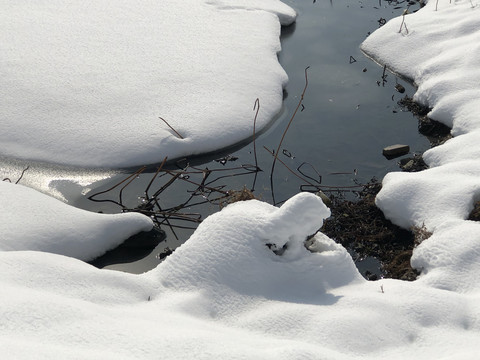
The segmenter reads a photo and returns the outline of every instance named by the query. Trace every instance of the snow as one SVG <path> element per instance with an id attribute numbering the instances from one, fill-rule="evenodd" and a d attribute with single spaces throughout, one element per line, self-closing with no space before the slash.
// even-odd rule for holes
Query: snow
<path id="1" fill-rule="evenodd" d="M 391 173 L 386 176 L 376 202 L 389 219 L 404 227 L 424 226 L 434 234 L 415 248 L 411 264 L 423 273 L 414 283 L 388 279 L 368 282 L 360 276 L 347 250 L 319 232 L 306 249 L 304 241 L 318 230 L 331 212 L 315 194 L 302 193 L 293 197 L 278 208 L 256 200 L 232 204 L 205 220 L 190 239 L 155 269 L 139 275 L 97 269 L 81 261 L 103 252 L 129 234 L 151 228 L 150 220 L 137 214 L 106 215 L 85 213 L 17 184 L 0 183 L 0 250 L 0 347 L 6 359 L 193 359 L 476 359 L 479 353 L 480 317 L 480 223 L 464 220 L 480 197 L 479 116 L 478 75 L 478 61 L 480 38 L 479 7 L 469 1 L 438 1 L 405 18 L 408 30 L 399 31 L 402 18 L 392 20 L 363 42 L 362 49 L 377 61 L 414 80 L 419 87 L 415 98 L 434 108 L 430 116 L 453 126 L 454 138 L 424 154 L 431 168 L 418 173 Z M 274 59 L 279 43 L 262 41 L 278 37 L 278 18 L 289 12 L 278 2 L 264 1 L 264 11 L 255 10 L 257 1 L 182 2 L 179 6 L 167 0 L 154 6 L 173 6 L 159 18 L 174 24 L 180 13 L 192 18 L 191 5 L 200 18 L 208 12 L 213 18 L 201 27 L 232 35 L 229 22 L 238 17 L 246 24 L 258 24 L 262 35 L 249 27 L 249 34 L 231 38 L 231 50 L 237 48 L 237 41 L 266 47 Z M 169 136 L 166 144 L 175 149 L 176 142 L 194 143 L 193 128 L 179 120 L 174 125 L 190 137 L 184 141 Z M 105 10 L 112 11 L 112 22 L 132 3 L 120 1 L 116 13 L 109 2 L 104 2 Z M 70 153 L 57 154 L 56 161 L 72 161 L 81 145 L 81 137 Z M 25 3 L 5 4 L 5 9 L 36 15 Z M 44 19 L 60 2 L 52 1 L 45 5 Z M 132 17 L 143 13 L 147 5 L 133 8 Z M 72 10 L 70 2 L 60 12 L 58 20 Z M 275 83 L 283 76 L 272 63 Z M 183 90 L 201 98 L 205 93 L 196 94 L 196 86 Z M 53 146 L 34 156 L 50 156 Z M 19 143 L 26 156 L 31 156 L 26 143 Z M 106 154 L 102 161 L 113 161 L 116 156 Z M 88 14 L 86 6 L 73 2 Z M 9 132 L 11 138 L 26 135 Z M 100 160 L 89 153 L 84 158 Z M 249 70 L 250 62 L 241 63 Z M 25 41 L 22 30 L 17 35 Z"/>
<path id="2" fill-rule="evenodd" d="M 1 222 L 0 241 L 0 251 L 14 251 L 31 250 L 49 252 L 73 257 L 87 261 L 99 256 L 117 246 L 131 236 L 142 231 L 148 231 L 152 229 L 153 223 L 149 218 L 137 213 L 107 215 L 103 214 L 98 214 L 75 208 L 34 190 L 23 186 L 5 181 L 0 181 L 0 188 L 1 200 L 0 205 Z"/>
<path id="3" fill-rule="evenodd" d="M 477 351 L 479 301 L 477 295 L 439 289 L 422 283 L 387 280 L 369 282 L 362 278 L 345 249 L 320 233 L 315 236 L 314 253 L 307 250 L 302 241 L 318 229 L 329 212 L 321 200 L 313 194 L 304 193 L 297 195 L 278 208 L 256 200 L 233 204 L 206 219 L 190 239 L 155 269 L 139 275 L 97 269 L 80 261 L 59 255 L 28 251 L 0 252 L 0 271 L 2 278 L 0 341 L 3 357 L 21 359 L 31 358 L 48 359 L 74 358 L 83 359 L 153 359 L 158 358 L 245 359 L 343 359 L 466 358 Z M 277 255 L 265 244 L 288 245 L 283 255 Z"/>
<path id="4" fill-rule="evenodd" d="M 475 112 L 480 96 L 478 58 L 480 51 L 479 33 L 480 23 L 480 6 L 473 6 L 469 0 L 452 1 L 448 0 L 439 0 L 437 5 L 437 1 L 429 1 L 424 8 L 416 13 L 406 15 L 404 19 L 408 32 L 403 28 L 399 34 L 402 17 L 393 19 L 365 40 L 361 49 L 374 59 L 388 66 L 392 70 L 414 81 L 418 89 L 413 99 L 433 108 L 429 116 L 452 127 L 452 134 L 456 136 L 473 132 L 480 128 L 480 120 Z"/>
<path id="5" fill-rule="evenodd" d="M 0 19 L 0 119 L 2 126 L 0 137 L 0 155 L 63 164 L 94 167 L 123 167 L 159 163 L 167 156 L 171 159 L 215 150 L 231 146 L 252 136 L 254 113 L 252 109 L 256 99 L 260 98 L 261 110 L 257 119 L 257 130 L 265 128 L 280 111 L 287 75 L 278 63 L 277 54 L 280 50 L 280 25 L 293 22 L 296 14 L 292 9 L 276 0 L 250 1 L 203 1 L 193 0 L 103 1 L 98 4 L 86 1 L 2 1 Z M 180 139 L 159 117 L 164 119 L 185 139 Z"/>

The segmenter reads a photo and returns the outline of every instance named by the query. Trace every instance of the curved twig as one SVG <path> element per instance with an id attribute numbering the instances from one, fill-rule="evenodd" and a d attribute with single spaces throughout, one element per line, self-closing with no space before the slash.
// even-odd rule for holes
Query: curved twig
<path id="1" fill-rule="evenodd" d="M 285 130 L 282 135 L 281 139 L 278 145 L 276 152 L 273 154 L 274 158 L 271 169 L 270 175 L 270 179 L 273 205 L 277 205 L 275 203 L 274 189 L 273 182 L 273 175 L 276 162 L 278 158 L 278 154 L 280 150 L 282 144 L 287 132 L 295 117 L 298 111 L 301 106 L 304 99 L 304 96 L 308 86 L 308 74 L 307 70 L 309 69 L 309 66 L 307 66 L 304 71 L 305 73 L 305 85 L 299 101 L 295 110 L 292 116 L 289 121 Z"/>

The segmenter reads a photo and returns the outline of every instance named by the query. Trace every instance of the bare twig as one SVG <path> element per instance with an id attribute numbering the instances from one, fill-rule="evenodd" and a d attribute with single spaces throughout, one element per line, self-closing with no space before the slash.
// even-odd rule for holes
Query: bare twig
<path id="1" fill-rule="evenodd" d="M 297 171 L 305 177 L 310 179 L 314 181 L 318 184 L 320 185 L 322 181 L 322 177 L 320 173 L 317 171 L 313 165 L 307 162 L 303 162 L 299 167 L 298 165 Z M 318 180 L 312 177 L 311 177 L 300 170 L 304 165 L 309 165 L 314 171 L 318 176 Z"/>
<path id="2" fill-rule="evenodd" d="M 386 74 L 386 70 L 387 66 L 385 64 L 384 66 L 382 76 L 382 86 L 385 86 L 385 83 L 387 82 L 386 78 L 387 79 L 388 74 Z"/>
<path id="3" fill-rule="evenodd" d="M 106 190 L 99 192 L 96 193 L 89 196 L 88 199 L 95 202 L 111 202 L 120 206 L 123 208 L 125 208 L 121 201 L 119 202 L 109 199 L 101 200 L 95 199 L 93 199 L 99 195 L 107 193 L 111 191 L 130 179 L 134 178 L 144 171 L 147 168 L 144 166 L 118 183 Z M 127 183 L 130 184 L 132 180 Z"/>
<path id="4" fill-rule="evenodd" d="M 180 139 L 184 139 L 184 137 L 173 128 L 166 120 L 161 117 L 158 117 L 176 134 Z"/>
<path id="5" fill-rule="evenodd" d="M 123 205 L 123 200 L 122 198 L 123 194 L 123 190 L 132 182 L 136 179 L 138 175 L 142 173 L 145 169 L 147 167 L 144 167 L 140 169 L 134 174 L 136 176 L 131 177 L 131 179 L 120 189 L 119 196 L 119 203 Z"/>
<path id="6" fill-rule="evenodd" d="M 306 179 L 301 176 L 291 169 L 280 159 L 278 159 L 279 162 L 286 167 L 287 170 L 295 176 L 304 182 L 312 186 L 317 186 L 313 184 Z M 264 149 L 268 151 L 272 156 L 275 156 L 274 152 L 266 147 L 264 145 Z"/>
<path id="7" fill-rule="evenodd" d="M 206 189 L 219 192 L 224 194 L 227 195 L 228 195 L 227 191 L 223 191 L 219 190 L 216 188 L 214 188 L 207 186 L 204 185 L 204 189 Z M 183 181 L 190 183 L 199 187 L 200 185 L 200 184 L 193 181 L 184 177 L 179 178 Z M 169 170 L 165 170 L 166 172 L 171 174 L 172 172 Z M 179 173 L 178 176 L 180 175 Z"/>
<path id="8" fill-rule="evenodd" d="M 402 15 L 402 20 L 400 28 L 398 32 L 400 33 L 402 32 L 402 28 L 405 27 L 406 33 L 407 34 L 409 33 L 408 30 L 407 26 L 405 22 L 405 14 L 406 16 L 409 12 L 408 9 L 409 8 L 405 9 Z M 438 4 L 438 0 L 437 0 L 437 4 Z"/>
<path id="9" fill-rule="evenodd" d="M 287 125 L 287 126 L 283 133 L 280 141 L 278 145 L 277 150 L 274 154 L 273 153 L 274 157 L 272 164 L 270 175 L 271 188 L 273 204 L 275 205 L 275 201 L 273 181 L 273 175 L 275 167 L 276 160 L 278 159 L 278 154 L 280 150 L 282 144 L 287 132 L 295 117 L 299 108 L 301 107 L 308 85 L 308 74 L 307 69 L 308 71 L 309 67 L 310 66 L 306 67 L 304 71 L 305 75 L 305 85 L 299 101 L 295 110 Z"/>
<path id="10" fill-rule="evenodd" d="M 18 184 L 23 177 L 25 173 L 29 168 L 29 166 L 27 166 L 22 172 L 20 176 L 16 181 L 15 184 Z M 7 177 L 2 180 L 3 181 L 7 181 L 11 183 L 12 182 L 10 178 Z"/>
<path id="11" fill-rule="evenodd" d="M 253 192 L 254 191 L 258 173 L 259 168 L 258 167 L 257 155 L 256 150 L 256 123 L 258 115 L 260 108 L 260 102 L 258 98 L 257 98 L 255 102 L 253 110 L 256 111 L 254 119 L 253 134 L 253 148 L 254 154 L 255 166 L 257 170 L 255 173 L 254 180 L 253 182 L 251 191 Z"/>
<path id="12" fill-rule="evenodd" d="M 16 182 L 14 183 L 17 184 L 18 184 L 23 177 L 25 173 L 29 168 L 29 166 L 28 166 L 24 169 L 23 170 L 20 176 Z"/>
<path id="13" fill-rule="evenodd" d="M 150 188 L 155 179 L 158 175 L 160 171 L 161 171 L 167 160 L 167 158 L 166 156 L 158 168 L 148 185 L 145 191 L 146 198 L 148 198 L 148 191 Z"/>

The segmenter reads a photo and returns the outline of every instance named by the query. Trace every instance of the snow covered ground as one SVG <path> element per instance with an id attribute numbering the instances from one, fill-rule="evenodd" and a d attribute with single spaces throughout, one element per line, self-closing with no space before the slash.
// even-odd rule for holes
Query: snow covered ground
<path id="1" fill-rule="evenodd" d="M 72 165 L 96 167 L 121 167 L 160 163 L 164 157 L 174 158 L 216 150 L 242 141 L 252 136 L 254 115 L 253 108 L 256 98 L 260 98 L 261 108 L 257 121 L 258 130 L 268 125 L 281 109 L 286 74 L 278 62 L 277 54 L 280 50 L 280 24 L 289 24 L 295 20 L 295 11 L 277 0 L 252 1 L 246 0 L 225 1 L 221 0 L 104 1 L 100 4 L 84 1 L 51 0 L 47 3 L 29 0 L 15 1 L 1 0 L 0 27 L 0 118 L 2 122 L 0 137 L 0 155 Z M 159 117 L 165 119 L 184 139 L 179 138 Z"/>
<path id="2" fill-rule="evenodd" d="M 153 223 L 149 218 L 137 213 L 115 214 L 98 214 L 75 208 L 30 188 L 4 181 L 0 181 L 0 191 L 1 197 L 0 210 L 1 218 L 0 251 L 18 251 L 29 250 L 49 252 L 73 257 L 86 261 L 92 260 L 109 250 L 117 246 L 131 236 L 143 231 L 148 231 L 152 229 Z"/>
<path id="3" fill-rule="evenodd" d="M 31 251 L 0 252 L 0 271 L 2 279 L 0 342 L 3 357 L 9 359 L 56 359 L 155 359 L 159 358 L 180 359 L 343 359 L 468 358 L 478 350 L 478 316 L 480 309 L 478 294 L 472 291 L 465 293 L 432 287 L 421 280 L 413 283 L 391 280 L 368 282 L 361 277 L 346 249 L 321 234 L 316 235 L 313 254 L 304 247 L 303 240 L 318 229 L 330 212 L 316 195 L 304 193 L 296 196 L 279 208 L 254 200 L 247 203 L 237 203 L 206 219 L 188 241 L 156 269 L 141 275 L 99 270 L 72 258 Z M 282 257 L 275 254 L 266 244 L 288 245 Z"/>
<path id="4" fill-rule="evenodd" d="M 402 18 L 392 20 L 369 37 L 362 46 L 363 50 L 378 61 L 415 80 L 419 88 L 415 98 L 433 107 L 431 117 L 452 124 L 455 138 L 424 154 L 431 169 L 418 173 L 390 173 L 386 178 L 377 203 L 391 220 L 405 227 L 424 224 L 435 233 L 414 251 L 413 264 L 423 271 L 421 277 L 413 283 L 386 279 L 370 282 L 361 277 L 345 249 L 319 232 L 309 252 L 302 242 L 321 226 L 329 211 L 315 194 L 298 194 L 278 208 L 255 200 L 232 204 L 204 221 L 190 239 L 153 271 L 139 275 L 100 270 L 72 257 L 87 258 L 93 256 L 79 251 L 79 243 L 102 238 L 92 250 L 101 252 L 119 240 L 118 226 L 124 233 L 148 230 L 151 225 L 148 219 L 133 215 L 110 216 L 60 208 L 62 204 L 16 184 L 0 183 L 1 204 L 0 243 L 0 251 L 0 350 L 4 359 L 193 359 L 476 359 L 480 351 L 480 285 L 480 228 L 478 223 L 465 220 L 475 201 L 480 200 L 479 113 L 474 111 L 480 107 L 478 59 L 480 55 L 480 7 L 469 1 L 433 1 L 416 13 L 404 17 L 408 30 L 399 31 Z M 185 17 L 201 17 L 208 7 L 215 18 L 201 25 L 221 34 L 230 32 L 232 16 L 237 15 L 244 21 L 257 21 L 264 34 L 259 39 L 256 30 L 231 39 L 233 49 L 236 41 L 265 45 L 273 57 L 279 46 L 264 43 L 264 37 L 278 37 L 278 27 L 260 24 L 278 22 L 273 14 L 290 13 L 280 3 L 271 1 L 216 1 L 205 7 L 203 2 L 181 2 L 195 7 L 194 14 L 185 6 L 166 0 L 171 9 L 156 20 L 168 19 L 169 24 L 190 24 L 178 18 L 183 10 Z M 268 63 L 275 75 L 262 74 L 267 84 L 276 83 L 280 92 L 283 75 L 277 63 Z M 76 151 L 83 146 L 80 140 L 71 153 L 59 154 L 55 161 L 83 161 Z M 39 19 L 47 18 L 61 1 L 35 5 L 48 7 Z M 172 124 L 193 138 L 189 124 Z M 257 3 L 267 4 L 269 11 L 254 11 Z M 191 96 L 202 98 L 195 87 L 190 87 Z M 15 26 L 10 15 L 0 22 Z M 284 254 L 278 255 L 271 250 L 285 246 Z M 250 61 L 243 63 L 242 73 L 249 72 Z M 18 15 L 31 7 L 17 5 Z M 51 237 L 63 242 L 52 248 Z M 173 136 L 167 142 L 168 146 L 180 141 Z M 9 136 L 18 136 L 9 123 Z M 125 9 L 130 2 L 120 2 L 119 9 Z M 15 7 L 4 1 L 11 15 Z M 115 155 L 106 155 L 101 161 L 113 160 Z M 32 156 L 27 148 L 15 150 Z M 50 156 L 48 151 L 34 156 Z M 101 159 L 84 153 L 90 159 Z"/>

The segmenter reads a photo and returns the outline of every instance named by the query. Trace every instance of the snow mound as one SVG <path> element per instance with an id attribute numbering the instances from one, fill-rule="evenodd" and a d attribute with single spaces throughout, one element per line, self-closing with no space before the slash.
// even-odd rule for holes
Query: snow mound
<path id="1" fill-rule="evenodd" d="M 0 181 L 0 212 L 2 221 L 0 225 L 0 251 L 8 251 L 31 250 L 55 253 L 73 257 L 86 261 L 91 260 L 98 256 L 115 247 L 131 236 L 142 231 L 150 231 L 153 226 L 152 220 L 143 215 L 136 213 L 110 215 L 93 213 L 75 208 L 34 190 L 23 186 L 3 181 Z"/>
<path id="2" fill-rule="evenodd" d="M 280 111 L 287 76 L 278 62 L 277 54 L 280 50 L 280 18 L 283 24 L 294 22 L 295 11 L 276 0 L 265 0 L 256 5 L 251 1 L 233 1 L 228 3 L 234 10 L 226 11 L 226 2 L 189 0 L 105 1 L 99 3 L 53 0 L 47 3 L 27 0 L 17 2 L 1 1 L 0 26 L 0 75 L 1 121 L 0 154 L 12 157 L 89 167 L 122 167 L 161 162 L 166 155 L 171 159 L 193 154 L 204 153 L 233 145 L 252 136 L 255 99 L 260 98 L 261 109 L 257 121 L 258 130 L 267 126 Z M 184 139 L 180 138 L 159 117 L 166 120 Z"/>
<path id="3" fill-rule="evenodd" d="M 480 272 L 480 254 L 477 249 L 480 245 L 480 223 L 466 220 L 473 208 L 475 201 L 480 200 L 480 162 L 471 160 L 446 164 L 439 167 L 429 169 L 416 173 L 390 173 L 384 178 L 382 190 L 377 196 L 376 203 L 383 211 L 385 216 L 400 226 L 408 229 L 412 227 L 420 228 L 424 226 L 434 234 L 414 249 L 412 260 L 412 266 L 421 271 L 422 275 L 418 281 L 436 287 L 452 291 L 465 292 L 476 291 L 480 288 L 477 279 Z"/>
<path id="4" fill-rule="evenodd" d="M 308 236 L 314 234 L 322 226 L 323 220 L 331 214 L 319 197 L 304 192 L 290 199 L 279 209 L 260 201 L 250 201 L 247 208 L 243 203 L 232 204 L 222 211 L 207 218 L 199 227 L 189 240 L 183 245 L 160 267 L 161 273 L 165 272 L 169 275 L 164 280 L 164 284 L 176 289 L 186 290 L 197 289 L 210 289 L 217 292 L 224 288 L 243 294 L 253 296 L 261 296 L 272 299 L 307 302 L 321 302 L 322 296 L 330 289 L 344 285 L 361 278 L 350 256 L 343 247 L 321 234 L 315 235 L 315 254 L 307 250 L 304 243 Z"/>
<path id="5" fill-rule="evenodd" d="M 480 198 L 480 161 L 463 161 L 445 165 L 415 173 L 390 173 L 386 175 L 383 181 L 381 190 L 376 199 L 376 204 L 383 210 L 384 214 L 396 224 L 407 229 L 413 226 L 421 226 L 425 224 L 427 228 L 434 230 L 448 226 L 452 223 L 466 219 L 473 208 L 474 202 Z"/>
<path id="6" fill-rule="evenodd" d="M 478 277 L 480 270 L 480 223 L 471 221 L 458 221 L 447 228 L 437 231 L 428 239 L 423 242 L 415 249 L 411 262 L 414 267 L 422 270 L 422 275 L 418 282 L 432 287 L 460 293 L 474 294 L 478 295 L 480 288 Z"/>
<path id="7" fill-rule="evenodd" d="M 370 56 L 396 72 L 413 80 L 419 87 L 413 99 L 434 109 L 428 116 L 453 128 L 453 135 L 459 135 L 479 127 L 480 121 L 476 115 L 466 110 L 473 109 L 480 97 L 478 59 L 480 52 L 480 6 L 472 6 L 472 2 L 465 0 L 450 1 L 441 0 L 437 1 L 430 1 L 418 12 L 395 18 L 369 36 L 361 45 L 362 50 Z M 408 32 L 404 27 L 400 28 L 403 20 L 407 26 Z"/>

